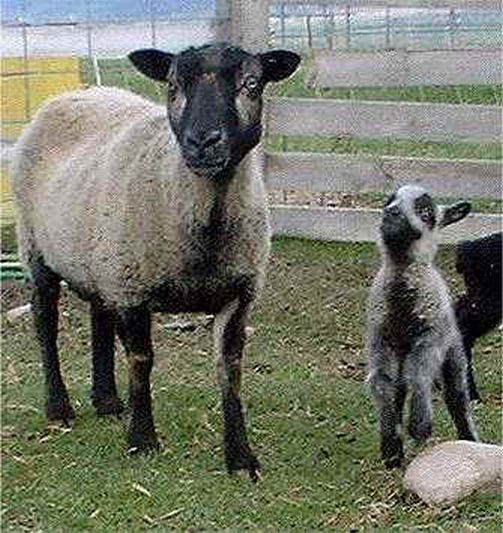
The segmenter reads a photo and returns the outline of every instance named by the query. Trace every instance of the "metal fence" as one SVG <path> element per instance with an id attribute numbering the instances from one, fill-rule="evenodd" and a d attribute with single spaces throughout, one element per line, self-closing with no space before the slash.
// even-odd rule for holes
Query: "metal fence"
<path id="1" fill-rule="evenodd" d="M 123 2 L 87 0 L 71 16 L 62 17 L 56 12 L 43 16 L 29 8 L 40 4 L 24 1 L 21 11 L 4 17 L 2 75 L 2 143 L 12 142 L 41 102 L 48 97 L 91 80 L 99 83 L 105 65 L 121 74 L 127 68 L 124 61 L 114 59 L 137 47 L 156 46 L 175 51 L 192 44 L 201 44 L 223 35 L 222 28 L 240 14 L 230 12 L 229 5 L 246 4 L 246 0 L 216 0 L 214 4 L 186 3 L 181 11 L 173 12 L 170 2 L 159 0 L 128 0 Z M 333 77 L 337 70 L 333 65 L 348 65 L 357 58 L 352 78 L 344 71 L 345 83 L 354 78 L 351 87 L 358 86 L 362 70 L 357 63 L 366 59 L 365 73 L 369 73 L 368 65 L 375 64 L 373 76 L 385 72 L 390 86 L 405 85 L 402 78 L 389 78 L 390 66 L 396 76 L 396 65 L 410 73 L 410 65 L 419 65 L 418 77 L 424 85 L 435 84 L 430 68 L 423 68 L 430 58 L 423 55 L 394 55 L 397 49 L 404 51 L 440 48 L 447 50 L 447 55 L 434 52 L 436 65 L 440 56 L 455 70 L 453 79 L 460 79 L 453 58 L 464 60 L 470 55 L 458 49 L 486 49 L 501 45 L 501 12 L 492 0 L 395 0 L 307 1 L 285 0 L 269 4 L 268 45 L 295 48 L 312 48 L 320 84 L 323 77 L 323 68 L 329 71 L 323 82 L 329 87 L 340 83 Z M 344 113 L 350 117 L 347 122 L 351 127 L 360 123 L 366 127 L 382 123 L 383 132 L 373 131 L 371 136 L 385 138 L 386 128 L 398 128 L 407 139 L 433 140 L 433 129 L 440 128 L 446 135 L 460 130 L 466 138 L 463 142 L 473 139 L 473 127 L 482 123 L 483 142 L 491 142 L 499 136 L 498 108 L 484 109 L 466 106 L 455 109 L 448 104 L 436 108 L 411 106 L 415 113 L 427 114 L 418 118 L 405 105 L 395 104 L 381 116 L 381 106 L 375 104 L 371 110 L 377 118 L 368 121 L 368 105 L 358 102 L 334 105 L 328 101 L 309 102 L 292 100 L 271 102 L 267 119 L 270 123 L 269 131 L 283 136 L 320 134 L 320 126 L 343 124 Z M 286 183 L 295 188 L 295 180 L 306 188 L 321 192 L 320 183 L 351 192 L 383 190 L 382 182 L 389 187 L 390 169 L 383 171 L 385 165 L 412 165 L 435 186 L 434 172 L 440 168 L 451 180 L 449 186 L 440 184 L 439 190 L 451 195 L 461 181 L 454 179 L 461 167 L 459 162 L 397 160 L 379 161 L 332 157 L 328 163 L 313 154 L 313 160 L 291 155 L 280 157 L 272 153 L 267 159 L 266 169 L 272 183 Z M 490 198 L 499 195 L 497 163 L 474 162 L 480 180 L 490 180 Z M 372 56 L 363 58 L 357 54 L 361 50 L 386 51 L 377 64 Z M 333 223 L 334 212 L 317 213 L 325 230 Z M 496 68 L 490 80 L 484 67 L 482 84 L 498 82 L 501 76 Z M 349 232 L 341 225 L 342 231 L 327 230 L 359 240 L 363 234 Z M 276 116 L 285 106 L 289 108 L 289 118 L 279 124 Z M 355 227 L 371 227 L 373 221 L 363 224 L 360 214 L 355 220 Z M 331 53 L 352 53 L 341 62 L 339 55 L 332 64 Z M 304 226 L 313 216 L 313 212 L 300 215 Z M 343 128 L 322 135 L 348 135 Z M 303 108 L 314 105 L 315 109 L 302 119 Z M 391 114 L 398 123 L 390 127 L 386 119 Z M 497 52 L 491 54 L 491 66 L 498 62 Z M 417 123 L 426 125 L 425 132 L 417 132 Z M 58 2 L 61 13 L 70 1 Z M 340 220 L 349 221 L 352 215 L 344 213 Z M 356 137 L 369 134 L 362 130 L 351 135 Z M 299 132 L 282 130 L 299 125 Z M 475 54 L 473 61 L 476 67 L 480 57 Z M 481 3 L 492 9 L 477 9 Z M 477 113 L 482 113 L 484 120 L 479 121 Z M 473 163 L 467 162 L 468 167 L 473 171 Z M 338 177 L 332 169 L 340 169 Z M 382 79 L 375 84 L 382 87 Z"/>

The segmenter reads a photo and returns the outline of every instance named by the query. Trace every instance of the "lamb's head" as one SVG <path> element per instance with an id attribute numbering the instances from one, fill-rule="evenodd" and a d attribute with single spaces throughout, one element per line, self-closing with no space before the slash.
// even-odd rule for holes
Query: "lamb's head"
<path id="1" fill-rule="evenodd" d="M 139 50 L 131 53 L 129 57 L 138 70 L 148 77 L 166 84 L 168 116 L 170 125 L 176 136 L 186 163 L 197 174 L 212 177 L 236 166 L 251 149 L 259 143 L 262 129 L 261 122 L 262 96 L 265 85 L 271 81 L 278 81 L 287 77 L 295 71 L 301 58 L 293 52 L 278 50 L 257 54 L 251 54 L 236 46 L 224 43 L 219 43 L 195 48 L 190 48 L 176 55 L 153 49 Z"/>
<path id="2" fill-rule="evenodd" d="M 382 222 L 380 227 L 382 248 L 386 254 L 397 260 L 406 259 L 413 260 L 420 259 L 428 261 L 432 261 L 437 250 L 439 229 L 462 219 L 471 211 L 471 205 L 467 202 L 460 202 L 450 206 L 438 206 L 428 192 L 421 187 L 413 185 L 407 185 L 402 187 L 388 198 L 383 213 Z"/>

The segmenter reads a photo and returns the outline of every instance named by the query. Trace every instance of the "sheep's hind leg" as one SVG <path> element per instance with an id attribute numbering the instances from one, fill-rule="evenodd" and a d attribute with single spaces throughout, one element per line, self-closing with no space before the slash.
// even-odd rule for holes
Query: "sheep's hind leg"
<path id="1" fill-rule="evenodd" d="M 371 376 L 370 383 L 374 399 L 378 412 L 381 437 L 381 456 L 387 468 L 395 468 L 400 466 L 404 456 L 403 449 L 403 439 L 401 433 L 401 428 L 403 408 L 406 395 L 406 384 L 399 378 L 394 380 L 384 373 L 378 371 Z"/>
<path id="2" fill-rule="evenodd" d="M 153 352 L 151 340 L 151 315 L 149 311 L 142 307 L 126 309 L 119 314 L 118 332 L 126 351 L 129 368 L 129 407 L 131 411 L 127 434 L 128 453 L 146 452 L 159 449 L 159 444 L 155 430 L 152 412 L 150 386 L 150 375 L 153 364 Z"/>
<path id="3" fill-rule="evenodd" d="M 459 439 L 475 441 L 479 439 L 476 430 L 470 414 L 469 395 L 467 383 L 466 360 L 461 348 L 458 349 L 452 348 L 447 354 L 442 367 L 442 371 L 444 382 L 444 397 L 447 407 L 456 427 Z"/>
<path id="4" fill-rule="evenodd" d="M 105 308 L 100 301 L 92 301 L 91 307 L 92 349 L 93 354 L 92 365 L 92 391 L 91 393 L 92 403 L 95 408 L 98 415 L 119 414 L 124 410 L 124 406 L 117 393 L 114 371 L 114 351 L 115 329 L 115 313 Z"/>
<path id="5" fill-rule="evenodd" d="M 34 285 L 32 300 L 33 315 L 38 342 L 41 350 L 41 356 L 45 376 L 46 390 L 46 415 L 49 420 L 61 420 L 66 423 L 75 417 L 75 413 L 70 403 L 67 391 L 61 374 L 58 356 L 57 342 L 58 326 L 58 303 L 60 292 L 60 278 L 46 266 L 40 256 L 29 262 Z"/>
<path id="6" fill-rule="evenodd" d="M 225 459 L 228 472 L 232 473 L 239 470 L 247 470 L 252 480 L 257 482 L 260 467 L 259 463 L 249 446 L 247 438 L 244 415 L 240 398 L 241 368 L 241 362 L 245 341 L 245 325 L 247 314 L 247 306 L 236 300 L 226 307 L 215 319 L 214 329 L 215 345 L 217 354 L 218 374 L 222 397 L 222 403 L 224 422 L 224 447 Z"/>

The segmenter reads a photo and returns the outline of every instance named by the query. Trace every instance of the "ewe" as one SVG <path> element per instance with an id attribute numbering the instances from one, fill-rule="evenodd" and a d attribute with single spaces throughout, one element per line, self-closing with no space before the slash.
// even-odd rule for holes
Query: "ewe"
<path id="1" fill-rule="evenodd" d="M 430 195 L 422 188 L 409 185 L 401 188 L 390 197 L 384 209 L 381 227 L 382 266 L 373 283 L 368 304 L 368 334 L 367 349 L 370 360 L 369 380 L 378 412 L 381 437 L 381 453 L 387 467 L 399 466 L 403 457 L 403 446 L 401 430 L 403 405 L 410 390 L 410 408 L 408 432 L 415 440 L 426 440 L 431 434 L 431 390 L 433 381 L 441 370 L 446 404 L 456 426 L 460 440 L 477 440 L 477 435 L 470 417 L 465 358 L 462 341 L 457 325 L 447 286 L 433 263 L 437 248 L 438 230 L 465 217 L 470 212 L 470 204 L 462 202 L 443 209 L 436 207 Z"/>
<path id="2" fill-rule="evenodd" d="M 245 325 L 251 304 L 264 278 L 270 234 L 262 169 L 252 151 L 261 137 L 262 93 L 267 82 L 281 80 L 294 72 L 301 58 L 288 51 L 272 51 L 255 55 L 225 43 L 188 49 L 176 55 L 150 49 L 133 52 L 129 57 L 140 72 L 166 85 L 167 109 L 128 92 L 111 88 L 88 89 L 64 95 L 43 106 L 18 142 L 12 166 L 12 178 L 18 216 L 18 238 L 21 255 L 32 274 L 34 284 L 33 309 L 46 380 L 48 418 L 66 420 L 75 416 L 59 369 L 57 346 L 58 300 L 61 279 L 90 302 L 93 340 L 93 404 L 100 415 L 122 411 L 114 380 L 114 339 L 116 331 L 126 350 L 129 366 L 129 403 L 131 412 L 126 441 L 130 450 L 143 451 L 159 447 L 151 411 L 150 372 L 154 361 L 150 334 L 152 311 L 216 313 L 214 332 L 225 426 L 225 458 L 229 472 L 244 469 L 256 480 L 259 465 L 248 444 L 240 398 L 240 362 L 245 341 Z"/>

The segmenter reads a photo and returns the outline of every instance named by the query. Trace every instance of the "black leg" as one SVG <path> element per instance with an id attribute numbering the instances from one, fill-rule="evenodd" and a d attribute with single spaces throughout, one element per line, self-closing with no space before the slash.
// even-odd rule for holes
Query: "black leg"
<path id="1" fill-rule="evenodd" d="M 120 313 L 118 332 L 126 350 L 129 368 L 129 404 L 131 412 L 127 435 L 127 441 L 129 453 L 146 452 L 159 448 L 153 420 L 150 389 L 150 375 L 153 364 L 153 351 L 151 341 L 151 316 L 149 311 L 142 307 L 126 309 Z"/>
<path id="2" fill-rule="evenodd" d="M 469 398 L 466 377 L 466 361 L 461 349 L 458 350 L 452 349 L 447 355 L 442 367 L 442 371 L 444 382 L 444 398 L 449 412 L 457 429 L 459 439 L 475 441 L 478 439 L 474 424 L 471 417 L 469 403 Z"/>
<path id="3" fill-rule="evenodd" d="M 91 307 L 92 347 L 93 354 L 92 367 L 92 402 L 98 415 L 119 414 L 125 409 L 117 393 L 114 371 L 114 351 L 115 329 L 115 313 L 103 307 L 102 303 L 98 301 L 92 301 Z"/>
<path id="4" fill-rule="evenodd" d="M 397 377 L 394 381 L 387 375 L 377 371 L 371 378 L 371 387 L 378 413 L 381 438 L 381 456 L 387 468 L 395 468 L 400 466 L 404 457 L 403 448 L 403 440 L 401 428 L 403 408 L 406 395 L 406 385 Z"/>
<path id="5" fill-rule="evenodd" d="M 467 364 L 467 381 L 469 393 L 469 400 L 481 400 L 481 397 L 478 391 L 475 380 L 473 370 L 473 361 L 472 363 L 473 355 L 473 344 L 466 340 L 464 343 L 464 348 Z"/>
<path id="6" fill-rule="evenodd" d="M 245 341 L 245 324 L 248 308 L 236 300 L 222 311 L 215 319 L 214 333 L 218 364 L 219 381 L 222 395 L 222 405 L 224 421 L 224 450 L 227 469 L 229 473 L 244 469 L 248 471 L 251 479 L 257 482 L 260 467 L 259 463 L 249 446 L 246 433 L 245 419 L 240 398 L 241 370 L 241 362 Z"/>
<path id="7" fill-rule="evenodd" d="M 41 355 L 45 378 L 46 388 L 46 415 L 49 420 L 62 420 L 66 423 L 76 415 L 70 404 L 68 394 L 62 378 L 59 363 L 57 345 L 58 323 L 58 302 L 60 291 L 60 280 L 44 263 L 40 256 L 32 260 L 30 264 L 34 287 L 32 299 L 33 314 L 37 337 L 41 351 Z"/>

